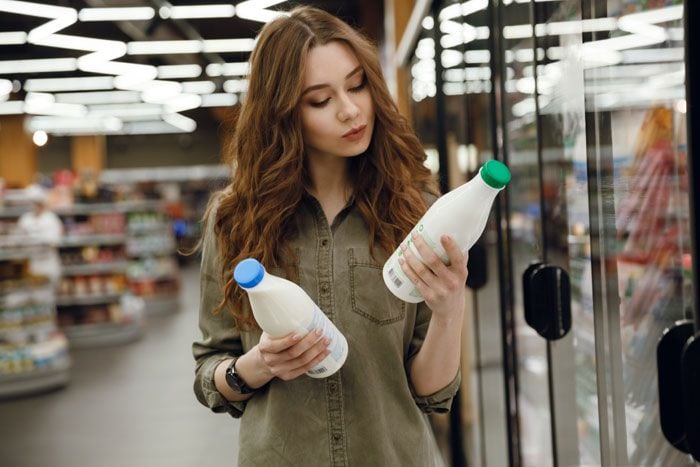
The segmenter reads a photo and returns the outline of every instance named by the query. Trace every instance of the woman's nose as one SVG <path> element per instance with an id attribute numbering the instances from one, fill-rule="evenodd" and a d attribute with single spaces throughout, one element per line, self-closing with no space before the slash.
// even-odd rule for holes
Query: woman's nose
<path id="1" fill-rule="evenodd" d="M 342 101 L 342 106 L 338 114 L 338 118 L 342 121 L 351 121 L 355 119 L 359 115 L 360 111 L 359 107 L 346 95 Z"/>

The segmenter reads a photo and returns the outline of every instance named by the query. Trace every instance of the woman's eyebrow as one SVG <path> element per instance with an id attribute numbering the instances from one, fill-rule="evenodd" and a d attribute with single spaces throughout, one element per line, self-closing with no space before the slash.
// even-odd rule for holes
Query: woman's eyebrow
<path id="1" fill-rule="evenodd" d="M 313 85 L 308 87 L 302 92 L 302 96 L 311 91 L 327 87 L 331 86 L 330 85 L 326 83 L 322 83 L 322 84 Z M 345 76 L 345 80 L 349 79 L 351 77 L 363 69 L 362 68 L 361 66 L 358 66 Z"/>

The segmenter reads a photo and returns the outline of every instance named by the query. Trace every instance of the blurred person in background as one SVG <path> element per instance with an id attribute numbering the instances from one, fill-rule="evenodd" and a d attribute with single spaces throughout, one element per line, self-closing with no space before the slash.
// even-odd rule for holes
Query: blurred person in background
<path id="1" fill-rule="evenodd" d="M 203 338 L 192 345 L 196 364 L 194 390 L 199 401 L 215 412 L 241 417 L 239 465 L 430 466 L 443 464 L 425 413 L 448 411 L 459 385 L 460 336 L 465 308 L 466 257 L 450 237 L 440 239 L 451 261 L 445 266 L 419 236 L 414 240 L 428 267 L 408 252 L 402 268 L 427 300 L 418 304 L 403 303 L 392 295 L 382 281 L 382 265 L 435 200 L 438 192 L 429 170 L 424 166 L 425 152 L 406 119 L 400 115 L 383 79 L 376 49 L 359 33 L 332 15 L 310 7 L 301 7 L 263 27 L 251 57 L 249 85 L 228 150 L 234 169 L 229 186 L 212 197 L 205 218 L 202 248 L 200 323 Z M 347 338 L 350 352 L 342 369 L 325 379 L 314 379 L 303 375 L 328 355 L 328 341 L 315 332 L 276 339 L 261 331 L 254 319 L 245 293 L 232 279 L 233 268 L 246 257 L 257 258 L 271 273 L 284 276 L 302 286 Z"/>
<path id="2" fill-rule="evenodd" d="M 23 214 L 19 219 L 17 226 L 19 235 L 25 235 L 32 239 L 52 246 L 40 254 L 35 254 L 32 258 L 30 264 L 30 271 L 33 275 L 48 277 L 55 287 L 61 276 L 61 265 L 57 248 L 60 243 L 63 232 L 62 222 L 57 215 L 49 210 L 47 204 L 48 198 L 45 189 L 38 185 L 31 185 L 24 190 L 32 203 L 33 210 Z"/>

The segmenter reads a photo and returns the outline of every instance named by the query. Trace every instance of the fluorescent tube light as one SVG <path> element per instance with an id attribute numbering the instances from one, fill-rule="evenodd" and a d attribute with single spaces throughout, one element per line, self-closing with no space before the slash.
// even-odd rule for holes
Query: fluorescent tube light
<path id="1" fill-rule="evenodd" d="M 8 0 L 0 0 L 0 11 L 22 15 L 46 18 L 56 18 L 64 15 L 68 15 L 76 10 L 71 8 L 56 6 L 45 4 L 38 5 L 37 3 L 32 2 Z"/>
<path id="2" fill-rule="evenodd" d="M 97 105 L 89 107 L 89 117 L 101 117 L 110 116 L 127 119 L 133 117 L 146 116 L 155 117 L 160 115 L 163 111 L 163 106 L 158 104 L 142 103 L 135 103 L 137 104 L 123 105 L 119 104 L 101 105 Z"/>
<path id="3" fill-rule="evenodd" d="M 622 52 L 623 62 L 626 63 L 647 63 L 670 62 L 680 62 L 684 61 L 684 47 L 678 47 L 676 48 L 650 49 L 645 49 L 627 50 Z"/>
<path id="4" fill-rule="evenodd" d="M 248 52 L 252 51 L 255 45 L 255 40 L 253 39 L 243 38 L 245 39 L 221 39 L 207 40 L 203 41 L 203 46 L 202 48 L 203 52 L 209 52 L 213 53 L 222 52 Z"/>
<path id="5" fill-rule="evenodd" d="M 13 85 L 12 81 L 4 79 L 0 79 L 0 96 L 2 96 L 7 97 L 13 90 Z"/>
<path id="6" fill-rule="evenodd" d="M 454 50 L 442 50 L 441 61 L 443 68 L 450 68 L 459 65 L 463 63 L 463 55 L 460 51 Z"/>
<path id="7" fill-rule="evenodd" d="M 223 83 L 223 88 L 225 92 L 230 93 L 237 93 L 246 92 L 248 88 L 248 80 L 228 80 Z"/>
<path id="8" fill-rule="evenodd" d="M 157 67 L 158 77 L 160 79 L 172 79 L 193 78 L 200 77 L 202 70 L 201 66 L 194 64 L 189 65 L 166 65 Z"/>
<path id="9" fill-rule="evenodd" d="M 197 127 L 196 122 L 192 119 L 174 112 L 173 114 L 166 114 L 162 116 L 163 120 L 174 127 L 178 128 L 185 132 L 193 132 Z"/>
<path id="10" fill-rule="evenodd" d="M 45 92 L 68 91 L 95 90 L 113 89 L 113 77 L 79 77 L 77 78 L 59 78 L 31 79 L 27 80 L 24 85 L 24 90 L 32 92 Z"/>
<path id="11" fill-rule="evenodd" d="M 87 105 L 104 104 L 116 104 L 137 103 L 141 102 L 140 93 L 132 91 L 108 91 L 104 92 L 82 92 L 62 93 L 54 95 L 56 102 L 65 103 L 70 103 Z"/>
<path id="12" fill-rule="evenodd" d="M 0 102 L 0 115 L 4 115 L 23 114 L 24 112 L 24 101 L 18 100 L 12 100 L 14 101 Z"/>
<path id="13" fill-rule="evenodd" d="M 190 82 L 182 82 L 182 93 L 199 94 L 209 94 L 213 93 L 216 89 L 216 84 L 211 81 L 194 81 Z"/>
<path id="14" fill-rule="evenodd" d="M 444 8 L 439 12 L 438 19 L 441 22 L 447 21 L 456 18 L 460 17 L 462 13 L 462 7 L 460 3 L 455 3 Z"/>
<path id="15" fill-rule="evenodd" d="M 66 118 L 38 116 L 27 119 L 25 123 L 25 128 L 28 132 L 45 131 L 51 134 L 90 134 L 111 133 L 118 132 L 122 127 L 122 121 L 114 117 L 88 118 Z"/>
<path id="16" fill-rule="evenodd" d="M 250 70 L 250 64 L 247 62 L 232 62 L 230 63 L 212 63 L 206 67 L 206 74 L 211 77 L 228 76 L 245 76 L 249 74 Z"/>
<path id="17" fill-rule="evenodd" d="M 119 8 L 84 8 L 79 11 L 78 16 L 79 20 L 83 22 L 100 21 L 127 21 L 150 20 L 155 16 L 155 10 L 150 7 L 123 7 Z"/>
<path id="18" fill-rule="evenodd" d="M 229 18 L 234 16 L 235 12 L 235 7 L 232 5 L 219 5 L 202 5 L 180 6 L 165 6 L 160 8 L 159 13 L 162 19 L 183 19 L 206 18 Z"/>
<path id="19" fill-rule="evenodd" d="M 217 93 L 215 94 L 204 95 L 200 97 L 202 98 L 201 107 L 228 107 L 237 104 L 238 100 L 237 95 L 232 93 Z"/>
<path id="20" fill-rule="evenodd" d="M 461 8 L 461 13 L 463 17 L 487 9 L 488 5 L 488 0 L 473 0 L 462 3 Z"/>
<path id="21" fill-rule="evenodd" d="M 173 40 L 171 41 L 132 41 L 127 44 L 128 54 L 133 55 L 170 54 L 191 53 L 198 53 L 202 51 L 203 41 L 195 40 Z"/>
<path id="22" fill-rule="evenodd" d="M 60 48 L 75 50 L 91 51 L 107 53 L 113 58 L 117 58 L 126 54 L 126 47 L 124 43 L 120 41 L 101 39 L 97 38 L 80 36 L 57 34 L 52 34 L 50 38 L 46 39 L 46 43 L 41 45 Z"/>
<path id="23" fill-rule="evenodd" d="M 180 83 L 172 81 L 149 81 L 151 82 L 144 83 L 140 90 L 142 91 L 141 97 L 144 102 L 162 104 L 169 100 L 178 96 L 182 91 L 182 86 Z"/>
<path id="24" fill-rule="evenodd" d="M 266 23 L 273 20 L 282 15 L 286 16 L 290 13 L 279 11 L 266 10 L 268 8 L 284 2 L 286 0 L 247 0 L 236 5 L 236 15 L 241 18 Z"/>
<path id="25" fill-rule="evenodd" d="M 24 45 L 27 41 L 27 33 L 20 31 L 14 32 L 0 32 L 0 44 L 5 45 Z"/>
<path id="26" fill-rule="evenodd" d="M 162 134 L 183 133 L 182 129 L 175 127 L 168 123 L 161 120 L 157 120 L 155 121 L 148 121 L 142 122 L 126 123 L 122 129 L 121 134 L 127 134 L 131 135 L 140 134 Z"/>
<path id="27" fill-rule="evenodd" d="M 41 45 L 46 45 L 50 46 L 50 36 L 59 31 L 77 22 L 77 13 L 74 9 L 60 7 L 65 11 L 61 15 L 46 23 L 31 30 L 28 35 L 27 40 L 29 43 Z M 42 5 L 39 9 L 43 9 L 44 5 Z"/>
<path id="28" fill-rule="evenodd" d="M 147 71 L 135 71 L 128 74 L 124 74 L 115 77 L 114 82 L 115 88 L 123 90 L 128 90 L 141 91 L 147 83 L 155 79 L 156 75 L 155 67 L 153 67 L 153 72 Z"/>
<path id="29" fill-rule="evenodd" d="M 53 103 L 47 104 L 44 102 L 32 101 L 31 103 L 28 99 L 25 103 L 24 109 L 25 113 L 41 115 L 51 115 L 63 117 L 69 117 L 80 118 L 87 115 L 87 109 L 84 105 L 73 104 Z"/>
<path id="30" fill-rule="evenodd" d="M 201 96 L 194 94 L 181 94 L 167 101 L 164 107 L 166 113 L 175 113 L 182 112 L 193 109 L 198 108 L 201 104 Z"/>

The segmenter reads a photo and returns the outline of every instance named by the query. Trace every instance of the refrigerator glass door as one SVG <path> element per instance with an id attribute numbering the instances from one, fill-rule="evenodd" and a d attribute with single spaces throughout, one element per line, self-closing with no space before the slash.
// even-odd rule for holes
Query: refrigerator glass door
<path id="1" fill-rule="evenodd" d="M 592 228 L 594 265 L 594 282 L 599 281 L 602 297 L 595 312 L 602 317 L 604 344 L 600 349 L 598 368 L 601 410 L 600 423 L 608 435 L 602 454 L 603 463 L 610 465 L 693 465 L 688 457 L 675 449 L 663 438 L 659 423 L 656 354 L 657 343 L 664 330 L 677 320 L 690 316 L 691 293 L 689 275 L 690 257 L 685 122 L 686 105 L 685 94 L 683 8 L 681 0 L 609 0 L 605 2 L 587 2 L 590 30 L 582 48 L 587 119 L 589 170 L 596 167 L 591 199 L 597 218 Z"/>

